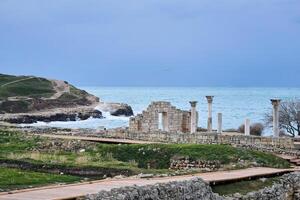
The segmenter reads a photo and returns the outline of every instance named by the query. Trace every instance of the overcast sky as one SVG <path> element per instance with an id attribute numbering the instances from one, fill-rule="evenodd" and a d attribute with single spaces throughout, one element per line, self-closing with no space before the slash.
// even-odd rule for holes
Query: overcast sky
<path id="1" fill-rule="evenodd" d="M 281 86 L 300 87 L 300 0 L 117 0 L 0 0 L 0 73 L 35 75 L 66 80 L 77 85 L 86 86 Z"/>

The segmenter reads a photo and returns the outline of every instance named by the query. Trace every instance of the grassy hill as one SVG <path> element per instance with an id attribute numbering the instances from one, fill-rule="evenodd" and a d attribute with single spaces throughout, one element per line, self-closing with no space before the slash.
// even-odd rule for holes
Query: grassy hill
<path id="1" fill-rule="evenodd" d="M 10 97 L 18 96 L 19 97 L 48 97 L 52 96 L 55 92 L 52 82 L 44 78 L 35 77 L 29 76 L 15 76 L 0 74 L 0 98 L 3 99 Z"/>
<path id="2" fill-rule="evenodd" d="M 77 88 L 71 85 L 64 81 L 54 80 L 49 80 L 45 78 L 30 76 L 14 76 L 12 75 L 0 74 L 0 112 L 9 113 L 28 112 L 28 111 L 45 109 L 61 107 L 73 107 L 77 105 L 89 105 L 99 100 L 94 96 L 89 94 L 85 91 Z"/>

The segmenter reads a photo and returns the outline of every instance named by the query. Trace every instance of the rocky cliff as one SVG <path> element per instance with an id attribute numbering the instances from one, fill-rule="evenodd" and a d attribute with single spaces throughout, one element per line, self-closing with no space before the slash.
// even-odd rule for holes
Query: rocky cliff
<path id="1" fill-rule="evenodd" d="M 73 121 L 77 119 L 86 119 L 90 117 L 101 118 L 102 116 L 101 112 L 94 109 L 99 102 L 99 98 L 75 87 L 67 82 L 59 80 L 51 80 L 39 77 L 29 76 L 15 76 L 0 74 L 0 120 L 15 123 L 31 123 L 37 121 Z"/>

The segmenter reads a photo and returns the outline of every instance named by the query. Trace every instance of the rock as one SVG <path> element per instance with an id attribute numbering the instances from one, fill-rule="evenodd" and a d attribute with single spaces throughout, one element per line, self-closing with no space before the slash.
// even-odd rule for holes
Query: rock
<path id="1" fill-rule="evenodd" d="M 118 176 L 113 177 L 113 179 L 122 179 L 126 177 L 127 176 L 120 175 L 116 175 Z"/>
<path id="2" fill-rule="evenodd" d="M 103 112 L 109 112 L 111 115 L 116 116 L 127 116 L 125 117 L 133 116 L 134 113 L 133 112 L 132 108 L 128 104 L 118 103 L 106 103 L 102 102 L 96 107 Z"/>
<path id="3" fill-rule="evenodd" d="M 85 120 L 91 117 L 94 118 L 102 118 L 103 116 L 102 117 L 102 112 L 98 110 L 91 110 L 93 111 L 89 111 L 81 113 L 82 112 L 78 113 L 78 118 L 82 120 Z"/>
<path id="4" fill-rule="evenodd" d="M 137 178 L 152 178 L 155 176 L 152 174 L 144 174 L 140 173 L 142 174 L 137 175 Z"/>
<path id="5" fill-rule="evenodd" d="M 59 113 L 53 112 L 44 112 L 36 114 L 7 114 L 1 117 L 0 121 L 4 121 L 9 123 L 22 124 L 28 124 L 35 123 L 39 121 L 47 122 L 56 121 L 75 121 L 79 119 L 81 120 L 85 120 L 91 117 L 94 118 L 103 118 L 102 113 L 101 111 L 92 109 L 87 109 L 85 110 L 81 110 L 78 112 L 75 110 L 71 112 L 57 112 Z"/>

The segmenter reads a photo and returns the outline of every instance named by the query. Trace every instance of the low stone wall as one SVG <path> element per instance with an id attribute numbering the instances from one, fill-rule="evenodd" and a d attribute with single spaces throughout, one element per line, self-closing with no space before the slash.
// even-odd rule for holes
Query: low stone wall
<path id="1" fill-rule="evenodd" d="M 203 133 L 199 132 L 192 134 L 188 133 L 174 132 L 152 132 L 148 133 L 142 132 L 134 132 L 126 130 L 120 131 L 110 130 L 105 132 L 101 132 L 99 136 L 106 137 L 119 138 L 135 140 L 141 140 L 154 142 L 173 143 L 186 143 L 209 144 L 223 144 L 248 145 L 265 146 L 281 148 L 286 149 L 294 149 L 294 141 L 290 138 L 280 138 L 264 137 L 256 136 L 234 135 L 225 135 L 213 133 Z"/>
<path id="2" fill-rule="evenodd" d="M 183 159 L 179 159 L 175 160 L 171 160 L 170 167 L 170 169 L 178 170 L 189 169 L 198 169 L 206 171 L 214 171 L 220 168 L 221 166 L 221 165 L 220 161 L 213 161 L 199 160 Z"/>
<path id="3" fill-rule="evenodd" d="M 256 136 L 234 135 L 225 135 L 213 133 L 202 132 L 198 132 L 193 134 L 189 133 L 173 132 L 152 132 L 148 133 L 144 132 L 133 132 L 126 129 L 121 128 L 105 130 L 91 130 L 93 129 L 71 130 L 57 129 L 53 128 L 47 129 L 31 128 L 28 132 L 40 134 L 46 133 L 47 134 L 68 135 L 79 136 L 122 139 L 139 140 L 154 142 L 169 143 L 183 143 L 206 144 L 227 144 L 234 145 L 242 147 L 254 147 L 258 148 L 257 150 L 263 149 L 266 151 L 277 153 L 287 153 L 291 155 L 296 155 L 298 151 L 294 151 L 294 143 L 292 138 L 280 138 L 264 137 Z"/>
<path id="4" fill-rule="evenodd" d="M 299 200 L 300 178 L 300 173 L 292 173 L 290 174 L 283 175 L 280 182 L 275 184 L 271 187 L 268 187 L 261 190 L 255 192 L 251 192 L 245 195 L 235 195 L 231 197 L 224 197 L 217 194 L 213 193 L 211 187 L 205 182 L 199 178 L 195 178 L 189 181 L 175 182 L 143 186 L 135 186 L 113 189 L 110 191 L 102 191 L 97 194 L 88 195 L 83 199 L 92 200 Z"/>
<path id="5" fill-rule="evenodd" d="M 85 199 L 92 200 L 220 200 L 224 199 L 218 196 L 218 195 L 213 193 L 209 185 L 200 178 L 196 178 L 189 181 L 164 183 L 152 185 L 143 186 L 139 186 L 125 187 L 116 189 L 112 189 L 110 192 L 102 191 L 97 194 L 92 195 L 88 195 Z"/>
<path id="6" fill-rule="evenodd" d="M 298 157 L 300 157 L 300 151 L 296 149 L 289 149 L 269 146 L 257 145 L 251 145 L 247 144 L 249 145 L 233 145 L 236 147 L 247 149 L 260 151 L 268 153 L 280 154 L 284 155 L 288 155 Z"/>
<path id="7" fill-rule="evenodd" d="M 280 182 L 271 186 L 255 192 L 251 192 L 243 196 L 236 197 L 230 198 L 228 199 L 237 200 L 299 200 L 300 198 L 299 194 L 300 186 L 300 173 L 292 173 L 284 175 L 283 175 Z"/>

